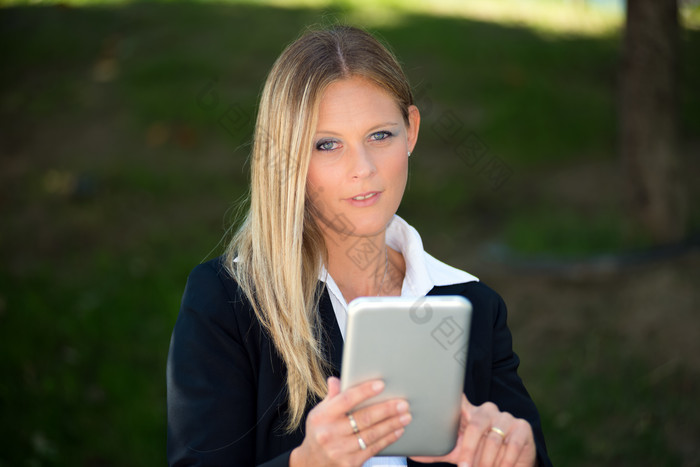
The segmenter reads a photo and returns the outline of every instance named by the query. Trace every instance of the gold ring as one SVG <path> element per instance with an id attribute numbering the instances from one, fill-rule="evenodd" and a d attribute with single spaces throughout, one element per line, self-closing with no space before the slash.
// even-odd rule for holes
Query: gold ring
<path id="1" fill-rule="evenodd" d="M 360 436 L 357 436 L 357 438 L 359 445 L 361 449 L 361 450 L 365 450 L 367 447 L 367 446 L 364 441 Z"/>
<path id="2" fill-rule="evenodd" d="M 499 435 L 505 440 L 506 436 L 506 435 L 500 428 L 493 426 L 489 430 Z"/>
<path id="3" fill-rule="evenodd" d="M 356 434 L 360 431 L 356 422 L 352 414 L 347 414 L 347 416 L 348 418 L 354 434 Z"/>

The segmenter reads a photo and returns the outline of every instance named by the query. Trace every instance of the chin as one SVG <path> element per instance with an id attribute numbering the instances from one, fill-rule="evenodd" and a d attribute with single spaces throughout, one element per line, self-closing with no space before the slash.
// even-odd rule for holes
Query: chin
<path id="1" fill-rule="evenodd" d="M 353 236 L 364 237 L 370 237 L 378 235 L 385 231 L 389 223 L 393 217 L 393 213 L 380 216 L 365 216 L 361 217 L 357 216 L 352 221 L 355 227 L 353 231 Z"/>

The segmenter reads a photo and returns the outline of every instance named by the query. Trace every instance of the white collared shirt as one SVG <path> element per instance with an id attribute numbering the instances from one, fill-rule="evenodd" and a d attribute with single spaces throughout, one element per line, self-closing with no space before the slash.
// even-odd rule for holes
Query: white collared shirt
<path id="1" fill-rule="evenodd" d="M 401 297 L 423 297 L 436 286 L 445 286 L 474 281 L 478 281 L 478 278 L 461 270 L 452 267 L 436 259 L 424 251 L 421 238 L 416 229 L 411 226 L 396 214 L 386 230 L 386 242 L 389 247 L 400 252 L 404 258 L 406 266 L 406 271 L 401 290 Z M 348 305 L 339 288 L 324 266 L 322 266 L 318 279 L 325 282 L 342 336 L 345 341 L 346 334 Z M 406 457 L 375 457 L 365 462 L 364 467 L 407 466 Z"/>

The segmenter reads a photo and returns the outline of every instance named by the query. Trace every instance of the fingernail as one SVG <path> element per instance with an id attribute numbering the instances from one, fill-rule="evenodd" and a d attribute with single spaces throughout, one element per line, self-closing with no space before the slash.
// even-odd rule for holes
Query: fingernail
<path id="1" fill-rule="evenodd" d="M 381 381 L 377 381 L 372 384 L 372 389 L 376 392 L 380 392 L 384 387 L 384 383 Z"/>
<path id="2" fill-rule="evenodd" d="M 459 467 L 469 467 L 469 464 L 466 462 L 461 462 L 460 464 L 459 462 Z"/>
<path id="3" fill-rule="evenodd" d="M 405 430 L 402 428 L 395 430 L 395 434 L 397 438 L 399 437 L 403 434 Z"/>
<path id="4" fill-rule="evenodd" d="M 398 402 L 396 407 L 398 412 L 400 413 L 407 412 L 409 407 L 407 402 L 405 401 L 401 401 L 399 402 Z"/>
<path id="5" fill-rule="evenodd" d="M 412 418 L 411 414 L 404 414 L 399 419 L 402 424 L 405 425 L 409 424 L 412 419 Z"/>

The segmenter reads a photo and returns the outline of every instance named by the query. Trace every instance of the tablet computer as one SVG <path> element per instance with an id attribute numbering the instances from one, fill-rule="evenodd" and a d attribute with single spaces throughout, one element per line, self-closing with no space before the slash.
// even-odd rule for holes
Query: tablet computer
<path id="1" fill-rule="evenodd" d="M 472 311 L 471 303 L 462 296 L 428 296 L 416 298 L 394 297 L 363 297 L 353 300 L 349 305 L 346 338 L 343 351 L 341 377 L 341 391 L 370 379 L 382 379 L 386 386 L 382 393 L 360 405 L 355 409 L 393 398 L 405 398 L 409 403 L 412 420 L 399 440 L 385 448 L 379 455 L 388 456 L 437 456 L 449 453 L 454 447 L 457 439 Z"/>

